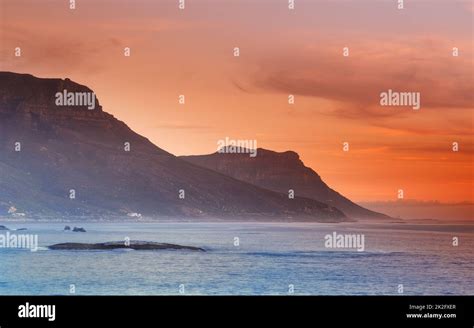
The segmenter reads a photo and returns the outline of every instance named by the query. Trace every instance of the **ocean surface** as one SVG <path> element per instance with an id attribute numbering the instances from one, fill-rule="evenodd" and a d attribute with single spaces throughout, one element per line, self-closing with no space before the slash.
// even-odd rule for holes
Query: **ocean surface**
<path id="1" fill-rule="evenodd" d="M 75 295 L 203 295 L 338 295 L 397 295 L 400 291 L 405 295 L 474 295 L 474 226 L 465 224 L 379 224 L 357 223 L 332 224 L 310 223 L 211 223 L 204 222 L 122 223 L 0 223 L 11 229 L 27 228 L 27 231 L 9 231 L 15 233 L 37 234 L 40 248 L 36 253 L 26 249 L 0 248 L 0 295 L 69 295 L 71 285 L 75 286 Z M 128 237 L 132 240 L 157 241 L 205 248 L 206 253 L 180 250 L 138 251 L 130 250 L 92 251 L 63 251 L 46 249 L 49 245 L 65 242 L 102 242 L 124 240 Z M 361 253 L 354 249 L 330 249 L 325 247 L 325 235 L 334 233 L 343 234 L 364 234 L 365 250 Z M 86 234 L 63 231 L 65 224 L 86 228 Z M 459 246 L 453 246 L 453 237 L 459 237 Z M 236 237 L 240 243 L 236 247 Z"/>

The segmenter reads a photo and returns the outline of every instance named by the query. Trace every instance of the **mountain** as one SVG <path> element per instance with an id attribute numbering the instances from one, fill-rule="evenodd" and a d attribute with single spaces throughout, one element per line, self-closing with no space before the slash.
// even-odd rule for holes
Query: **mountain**
<path id="1" fill-rule="evenodd" d="M 289 199 L 287 195 L 267 190 L 185 161 L 157 147 L 146 138 L 135 133 L 125 124 L 104 111 L 95 95 L 89 98 L 95 103 L 94 109 L 77 101 L 64 106 L 57 102 L 56 94 L 66 92 L 76 94 L 91 95 L 92 90 L 68 79 L 45 79 L 26 74 L 0 72 L 0 215 L 8 215 L 32 217 L 64 217 L 107 218 L 127 216 L 140 217 L 218 218 L 286 219 L 321 221 L 346 221 L 345 215 L 337 209 L 315 200 L 302 197 Z M 130 144 L 130 151 L 125 151 L 125 143 Z M 184 199 L 179 197 L 180 190 L 184 190 Z"/>
<path id="2" fill-rule="evenodd" d="M 371 211 L 356 204 L 329 187 L 314 170 L 304 165 L 298 154 L 292 151 L 281 152 L 281 153 L 259 148 L 255 157 L 251 157 L 247 154 L 241 153 L 232 153 L 224 149 L 213 154 L 196 156 L 182 156 L 181 158 L 189 162 L 221 173 L 266 189 L 282 193 L 288 193 L 290 189 L 294 190 L 295 195 L 313 199 L 329 204 L 341 210 L 349 217 L 356 219 L 386 219 L 391 218 L 383 214 Z"/>

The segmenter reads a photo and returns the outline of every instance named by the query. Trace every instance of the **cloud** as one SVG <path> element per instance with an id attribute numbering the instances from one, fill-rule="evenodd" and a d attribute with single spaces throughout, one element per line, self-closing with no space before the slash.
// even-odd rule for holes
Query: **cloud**
<path id="1" fill-rule="evenodd" d="M 365 118 L 369 116 L 392 116 L 379 108 L 380 93 L 387 90 L 421 92 L 421 107 L 425 109 L 449 108 L 464 109 L 473 107 L 474 84 L 472 80 L 473 72 L 471 47 L 468 42 L 458 45 L 461 56 L 452 57 L 452 43 L 442 39 L 430 38 L 421 39 L 382 41 L 378 40 L 364 41 L 350 45 L 350 57 L 342 57 L 342 47 L 330 41 L 319 40 L 326 46 L 309 46 L 299 54 L 284 55 L 261 58 L 260 68 L 253 76 L 255 87 L 267 92 L 275 92 L 327 99 L 343 105 L 335 111 L 339 116 Z"/>

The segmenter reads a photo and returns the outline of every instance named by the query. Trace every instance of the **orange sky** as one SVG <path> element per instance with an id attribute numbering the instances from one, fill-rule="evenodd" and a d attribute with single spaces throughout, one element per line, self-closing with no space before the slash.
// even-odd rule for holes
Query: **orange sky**
<path id="1" fill-rule="evenodd" d="M 473 6 L 471 1 L 405 1 L 405 9 L 399 11 L 395 0 L 339 1 L 297 0 L 294 12 L 287 9 L 287 1 L 222 1 L 186 0 L 186 10 L 178 10 L 178 0 L 122 1 L 77 0 L 77 9 L 69 10 L 68 1 L 0 0 L 0 70 L 28 73 L 41 77 L 66 77 L 93 88 L 105 109 L 162 148 L 177 155 L 210 153 L 215 151 L 219 138 L 256 139 L 259 147 L 282 151 L 291 149 L 298 152 L 305 163 L 317 171 L 330 186 L 355 201 L 396 200 L 398 189 L 404 189 L 405 198 L 448 202 L 473 201 L 473 65 L 472 32 Z M 421 110 L 379 106 L 379 94 L 388 90 L 421 92 Z M 22 47 L 22 57 L 14 57 L 14 47 Z M 288 94 L 296 95 L 296 104 L 288 105 Z M 350 152 L 342 152 L 342 142 L 350 142 Z M 179 94 L 186 95 L 186 105 L 178 105 Z M 454 141 L 459 142 L 459 152 L 452 152 L 451 146 Z M 342 47 L 350 47 L 349 58 L 342 55 Z M 123 56 L 124 47 L 131 47 L 131 57 Z M 233 57 L 233 47 L 240 47 L 240 57 Z M 452 57 L 452 47 L 459 47 L 459 57 Z"/>

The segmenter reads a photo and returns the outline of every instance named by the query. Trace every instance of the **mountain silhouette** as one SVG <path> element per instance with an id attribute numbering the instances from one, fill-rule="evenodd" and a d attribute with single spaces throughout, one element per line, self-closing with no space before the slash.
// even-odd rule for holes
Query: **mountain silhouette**
<path id="1" fill-rule="evenodd" d="M 251 157 L 248 153 L 234 153 L 225 149 L 209 155 L 185 156 L 180 157 L 189 162 L 221 173 L 266 189 L 282 193 L 287 193 L 292 189 L 295 195 L 313 199 L 329 204 L 341 210 L 349 217 L 356 219 L 389 219 L 389 216 L 369 210 L 358 205 L 329 187 L 314 170 L 304 165 L 298 154 L 292 151 L 281 152 L 281 153 L 259 148 L 255 157 Z"/>
<path id="2" fill-rule="evenodd" d="M 338 209 L 316 200 L 302 197 L 291 199 L 285 194 L 265 189 L 220 173 L 188 162 L 161 149 L 103 110 L 98 99 L 94 98 L 95 108 L 91 110 L 87 105 L 74 103 L 58 106 L 56 94 L 65 92 L 91 94 L 93 90 L 67 79 L 45 79 L 26 74 L 0 72 L 0 215 L 23 215 L 34 218 L 51 217 L 73 217 L 101 219 L 119 218 L 125 216 L 158 218 L 162 217 L 272 220 L 287 219 L 334 222 L 347 220 L 346 216 Z"/>

